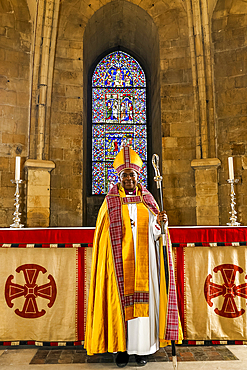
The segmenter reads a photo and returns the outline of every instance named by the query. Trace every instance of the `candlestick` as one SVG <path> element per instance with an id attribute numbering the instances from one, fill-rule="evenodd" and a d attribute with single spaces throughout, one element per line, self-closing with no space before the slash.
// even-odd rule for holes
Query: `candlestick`
<path id="1" fill-rule="evenodd" d="M 239 226 L 242 225 L 238 222 L 237 221 L 237 212 L 235 209 L 235 203 L 236 205 L 235 198 L 234 183 L 236 183 L 240 180 L 236 179 L 228 179 L 227 182 L 230 183 L 231 187 L 230 197 L 231 199 L 231 211 L 229 212 L 231 216 L 230 217 L 230 223 L 227 223 L 228 226 Z"/>
<path id="2" fill-rule="evenodd" d="M 20 156 L 16 156 L 15 167 L 15 179 L 16 181 L 20 180 L 20 162 L 21 158 Z"/>
<path id="3" fill-rule="evenodd" d="M 20 223 L 20 217 L 18 217 L 22 214 L 19 211 L 20 204 L 19 203 L 20 194 L 19 190 L 19 186 L 22 182 L 22 180 L 18 180 L 14 179 L 16 180 L 11 180 L 11 182 L 16 184 L 16 190 L 14 195 L 15 197 L 15 201 L 14 205 L 15 207 L 15 212 L 12 214 L 14 215 L 13 219 L 14 223 L 10 225 L 10 228 L 20 228 L 24 227 L 24 225 Z"/>
<path id="4" fill-rule="evenodd" d="M 229 173 L 229 178 L 230 180 L 234 180 L 234 174 L 233 161 L 233 157 L 228 157 L 228 161 Z"/>

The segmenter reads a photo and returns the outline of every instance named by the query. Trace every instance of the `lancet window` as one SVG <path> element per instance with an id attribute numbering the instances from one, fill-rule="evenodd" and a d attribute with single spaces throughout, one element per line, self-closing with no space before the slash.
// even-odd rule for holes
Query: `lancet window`
<path id="1" fill-rule="evenodd" d="M 123 145 L 128 144 L 139 154 L 144 163 L 140 176 L 140 182 L 147 187 L 147 130 L 146 97 L 146 80 L 144 72 L 139 63 L 130 55 L 121 51 L 117 51 L 109 54 L 102 59 L 97 65 L 93 73 L 92 80 L 92 194 L 106 194 L 110 186 L 118 181 L 116 172 L 112 166 L 113 161 Z"/>

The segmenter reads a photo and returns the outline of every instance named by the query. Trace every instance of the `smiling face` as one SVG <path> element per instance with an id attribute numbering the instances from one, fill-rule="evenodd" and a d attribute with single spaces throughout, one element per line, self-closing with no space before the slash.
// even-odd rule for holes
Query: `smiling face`
<path id="1" fill-rule="evenodd" d="M 138 179 L 138 173 L 135 171 L 131 169 L 126 169 L 122 171 L 119 176 L 120 182 L 120 183 L 124 189 L 130 191 L 134 191 L 137 185 Z"/>

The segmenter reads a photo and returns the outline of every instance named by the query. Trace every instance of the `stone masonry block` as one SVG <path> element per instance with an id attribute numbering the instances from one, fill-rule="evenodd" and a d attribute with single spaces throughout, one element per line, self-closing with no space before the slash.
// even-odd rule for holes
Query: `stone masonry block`
<path id="1" fill-rule="evenodd" d="M 196 203 L 197 207 L 212 206 L 214 207 L 217 203 L 218 205 L 218 194 L 210 194 L 204 193 L 206 194 L 200 195 L 202 196 L 197 195 Z"/>
<path id="2" fill-rule="evenodd" d="M 66 111 L 69 112 L 73 112 L 80 113 L 83 109 L 83 99 L 82 99 L 78 97 L 76 98 L 67 98 L 66 101 Z"/>
<path id="3" fill-rule="evenodd" d="M 17 92 L 17 105 L 21 107 L 28 107 L 30 98 L 29 93 L 26 93 L 22 91 L 23 92 Z"/>
<path id="4" fill-rule="evenodd" d="M 65 89 L 65 93 L 66 97 L 75 98 L 82 97 L 83 95 L 83 90 L 82 86 L 76 86 L 70 85 L 66 85 Z"/>
<path id="5" fill-rule="evenodd" d="M 70 149 L 72 150 L 65 149 L 64 152 L 64 159 L 68 161 L 78 161 L 82 160 L 82 151 L 77 149 Z"/>
<path id="6" fill-rule="evenodd" d="M 62 198 L 67 199 L 71 199 L 71 196 L 70 198 L 69 194 L 71 190 L 72 189 L 59 189 L 55 188 L 51 190 L 51 199 L 56 198 L 60 199 Z"/>
<path id="7" fill-rule="evenodd" d="M 54 122 L 62 124 L 69 124 L 82 125 L 82 113 L 77 113 L 59 112 L 54 112 L 53 110 L 52 115 L 52 122 Z"/>
<path id="8" fill-rule="evenodd" d="M 4 171 L 8 172 L 10 164 L 10 160 L 9 158 L 1 157 L 0 158 L 0 171 Z"/>
<path id="9" fill-rule="evenodd" d="M 27 206 L 29 208 L 49 208 L 50 206 L 50 196 L 36 195 L 29 195 L 29 191 L 28 189 Z"/>
<path id="10" fill-rule="evenodd" d="M 205 196 L 210 196 L 217 195 L 218 193 L 218 184 L 214 183 L 208 184 L 204 183 L 206 184 L 200 184 L 196 185 L 196 188 L 198 202 L 201 198 L 207 197 Z M 217 196 L 215 199 L 217 200 Z"/>
<path id="11" fill-rule="evenodd" d="M 10 224 L 7 223 L 7 210 L 3 209 L 0 209 L 0 227 L 8 227 L 6 226 Z"/>
<path id="12" fill-rule="evenodd" d="M 9 208 L 14 209 L 14 197 L 15 189 L 11 187 L 1 187 L 0 208 Z"/>
<path id="13" fill-rule="evenodd" d="M 51 159 L 56 160 L 63 160 L 63 148 L 51 148 Z"/>
<path id="14" fill-rule="evenodd" d="M 77 212 L 66 212 L 58 214 L 58 222 L 59 226 L 66 226 L 70 225 L 71 226 L 78 227 L 82 225 L 82 214 Z"/>
<path id="15" fill-rule="evenodd" d="M 190 197 L 195 197 L 195 188 L 192 186 L 186 186 L 189 185 L 185 183 L 184 186 L 186 187 L 177 187 L 179 188 L 174 187 L 170 188 L 166 187 L 164 187 L 164 198 L 171 198 Z"/>
<path id="16" fill-rule="evenodd" d="M 204 171 L 198 170 L 195 171 L 195 179 L 197 184 L 210 183 L 217 183 L 217 170 L 213 169 L 214 170 L 206 169 Z"/>
<path id="17" fill-rule="evenodd" d="M 195 136 L 195 128 L 194 124 L 188 122 L 184 123 L 180 122 L 181 123 L 172 123 L 171 126 L 170 130 L 172 138 L 173 137 L 188 137 Z"/>
<path id="18" fill-rule="evenodd" d="M 190 160 L 164 160 L 162 164 L 162 171 L 163 175 L 170 174 L 182 173 L 191 171 Z"/>
<path id="19" fill-rule="evenodd" d="M 49 186 L 50 184 L 50 176 L 49 172 L 45 171 L 41 171 L 31 170 L 29 168 L 28 175 L 28 182 L 34 186 L 38 185 L 39 186 Z"/>
<path id="20" fill-rule="evenodd" d="M 27 210 L 27 227 L 49 227 L 49 223 L 50 213 L 49 209 L 40 207 L 40 208 L 35 207 Z"/>
<path id="21" fill-rule="evenodd" d="M 75 199 L 80 200 L 82 199 L 82 190 L 80 189 L 69 189 L 69 197 L 67 198 L 71 199 Z"/>
<path id="22" fill-rule="evenodd" d="M 17 93 L 14 91 L 0 90 L 0 98 L 1 104 L 6 104 L 14 106 L 18 105 L 17 104 Z M 1 74 L 1 70 L 0 72 Z"/>
<path id="23" fill-rule="evenodd" d="M 46 186 L 38 185 L 28 184 L 28 194 L 32 194 L 32 196 L 49 197 L 50 193 L 50 186 Z"/>
<path id="24" fill-rule="evenodd" d="M 190 148 L 189 149 L 185 148 L 184 147 L 182 151 L 181 148 L 164 148 L 163 146 L 162 153 L 162 157 L 165 159 L 178 160 L 182 159 L 184 160 L 189 159 L 189 160 L 193 159 L 194 155 L 194 149 Z"/>
<path id="25" fill-rule="evenodd" d="M 196 208 L 197 218 L 204 218 L 211 219 L 211 217 L 215 217 L 215 218 L 219 217 L 219 210 L 218 206 L 201 206 Z"/>
<path id="26" fill-rule="evenodd" d="M 210 217 L 206 216 L 202 217 L 198 217 L 197 220 L 197 225 L 204 226 L 204 225 L 209 226 L 215 226 L 219 225 L 219 217 L 217 216 L 214 217 L 212 214 Z"/>
<path id="27" fill-rule="evenodd" d="M 4 172 L 6 171 L 2 172 L 1 181 L 2 188 L 3 187 L 9 187 L 14 188 L 15 186 L 16 185 L 12 183 L 11 180 L 14 180 L 14 173 L 10 172 Z"/>
<path id="28" fill-rule="evenodd" d="M 70 162 L 66 161 L 60 161 L 59 163 L 60 175 L 71 175 L 72 173 L 72 168 L 73 168 Z"/>
<path id="29" fill-rule="evenodd" d="M 165 148 L 174 148 L 178 146 L 177 137 L 162 137 L 162 147 Z"/>

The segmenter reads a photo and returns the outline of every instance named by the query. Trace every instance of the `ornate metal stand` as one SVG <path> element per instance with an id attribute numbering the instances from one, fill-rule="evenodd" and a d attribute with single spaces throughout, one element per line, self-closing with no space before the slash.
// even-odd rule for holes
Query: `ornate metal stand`
<path id="1" fill-rule="evenodd" d="M 14 196 L 15 194 L 15 202 L 14 204 L 15 208 L 15 212 L 12 214 L 14 215 L 13 219 L 14 223 L 10 225 L 10 228 L 21 228 L 25 226 L 22 224 L 20 224 L 20 217 L 18 217 L 22 214 L 19 211 L 20 204 L 19 203 L 20 194 L 19 190 L 19 186 L 22 182 L 22 180 L 11 180 L 11 182 L 16 184 L 16 190 Z"/>
<path id="2" fill-rule="evenodd" d="M 231 191 L 230 195 L 231 199 L 231 211 L 229 212 L 231 215 L 230 220 L 231 222 L 226 224 L 229 226 L 238 226 L 242 225 L 238 222 L 237 221 L 237 212 L 235 209 L 235 203 L 236 205 L 235 198 L 234 183 L 236 183 L 240 180 L 236 179 L 228 179 L 227 182 L 230 183 L 231 187 Z"/>

